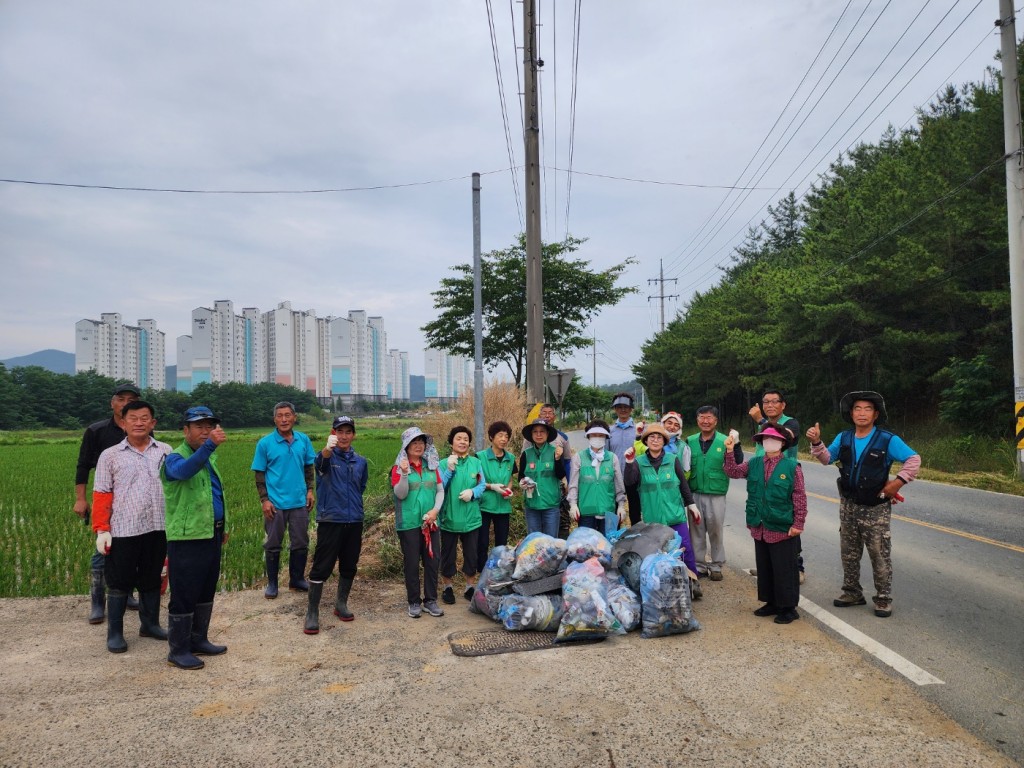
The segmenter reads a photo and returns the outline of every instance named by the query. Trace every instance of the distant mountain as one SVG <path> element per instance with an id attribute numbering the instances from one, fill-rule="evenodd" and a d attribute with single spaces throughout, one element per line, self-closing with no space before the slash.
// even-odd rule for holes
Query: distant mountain
<path id="1" fill-rule="evenodd" d="M 75 371 L 75 354 L 53 349 L 47 349 L 19 357 L 15 357 L 0 361 L 7 368 L 38 366 L 55 373 L 74 375 Z"/>

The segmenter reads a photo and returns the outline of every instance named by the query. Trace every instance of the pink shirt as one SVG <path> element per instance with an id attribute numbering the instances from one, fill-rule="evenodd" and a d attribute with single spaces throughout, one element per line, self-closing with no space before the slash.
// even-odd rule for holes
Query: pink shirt
<path id="1" fill-rule="evenodd" d="M 794 508 L 794 519 L 792 527 L 803 530 L 805 525 L 807 510 L 807 501 L 804 480 L 801 467 L 797 464 L 794 480 L 792 499 Z M 788 533 L 769 530 L 762 525 L 748 527 L 754 540 L 761 540 L 768 544 L 777 543 L 791 537 Z M 725 471 L 728 476 L 735 479 L 747 477 L 750 466 L 748 462 L 741 464 L 736 463 L 733 451 L 727 451 L 725 459 Z M 776 466 L 783 457 L 781 453 L 773 457 L 764 456 L 763 461 L 765 482 L 768 482 Z"/>

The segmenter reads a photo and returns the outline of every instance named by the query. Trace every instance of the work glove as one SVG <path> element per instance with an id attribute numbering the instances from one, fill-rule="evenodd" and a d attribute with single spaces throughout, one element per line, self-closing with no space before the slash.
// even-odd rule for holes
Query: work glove
<path id="1" fill-rule="evenodd" d="M 332 450 L 336 447 L 338 440 L 337 436 L 334 434 L 332 434 L 328 437 L 326 447 Z"/>
<path id="2" fill-rule="evenodd" d="M 459 493 L 459 499 L 463 502 L 467 502 L 471 501 L 473 497 L 473 493 L 472 489 L 466 489 Z"/>
<path id="3" fill-rule="evenodd" d="M 701 521 L 701 516 L 699 508 L 696 504 L 687 505 L 687 509 L 690 513 L 695 523 L 699 524 Z"/>
<path id="4" fill-rule="evenodd" d="M 621 503 L 617 505 L 616 513 L 620 523 L 625 523 L 627 515 L 625 504 Z"/>
<path id="5" fill-rule="evenodd" d="M 554 455 L 555 459 L 558 460 L 562 457 L 563 453 L 563 449 L 561 445 L 557 445 L 555 448 Z"/>
<path id="6" fill-rule="evenodd" d="M 104 556 L 109 554 L 112 542 L 112 536 L 110 532 L 106 531 L 101 531 L 97 533 L 96 544 L 96 548 L 99 554 Z"/>
<path id="7" fill-rule="evenodd" d="M 447 464 L 449 472 L 454 472 L 457 466 L 458 461 L 458 457 L 452 453 L 447 459 Z"/>
<path id="8" fill-rule="evenodd" d="M 577 504 L 574 503 L 570 505 L 569 512 L 572 520 L 578 522 L 580 518 L 580 512 L 579 508 Z"/>
<path id="9" fill-rule="evenodd" d="M 735 444 L 740 442 L 740 436 L 737 430 L 733 429 L 729 431 L 728 436 L 733 442 Z"/>
<path id="10" fill-rule="evenodd" d="M 399 470 L 402 475 L 406 475 L 410 472 L 410 467 L 409 463 L 407 459 L 402 459 L 399 464 Z"/>
<path id="11" fill-rule="evenodd" d="M 636 453 L 635 447 L 630 447 L 624 454 L 626 464 L 633 463 Z"/>

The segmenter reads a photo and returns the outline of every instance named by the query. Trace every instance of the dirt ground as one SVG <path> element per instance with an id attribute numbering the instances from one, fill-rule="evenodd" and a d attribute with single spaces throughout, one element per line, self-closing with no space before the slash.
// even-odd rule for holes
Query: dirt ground
<path id="1" fill-rule="evenodd" d="M 453 631 L 497 626 L 468 611 L 462 598 L 443 618 L 407 618 L 401 583 L 357 581 L 350 604 L 358 618 L 345 625 L 330 614 L 335 583 L 326 585 L 320 635 L 302 634 L 305 596 L 289 592 L 270 602 L 257 590 L 217 596 L 210 639 L 230 646 L 226 655 L 208 658 L 205 670 L 185 672 L 166 664 L 166 644 L 136 637 L 137 617 L 126 616 L 127 654 L 113 655 L 105 651 L 105 626 L 88 626 L 86 597 L 0 600 L 0 766 L 294 765 L 311 766 L 616 766 L 1010 766 L 1011 762 L 969 734 L 916 694 L 911 685 L 887 673 L 821 630 L 808 616 L 786 627 L 750 615 L 756 604 L 753 580 L 734 570 L 723 582 L 707 583 L 696 613 L 704 628 L 689 635 L 645 640 L 635 633 L 596 644 L 471 658 L 453 656 L 445 638 Z"/>

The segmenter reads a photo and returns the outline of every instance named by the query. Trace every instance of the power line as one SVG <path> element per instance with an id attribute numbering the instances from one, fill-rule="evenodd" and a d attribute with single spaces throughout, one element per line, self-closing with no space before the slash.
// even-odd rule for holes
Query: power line
<path id="1" fill-rule="evenodd" d="M 571 79 L 570 111 L 569 132 L 569 148 L 565 216 L 565 227 L 566 239 L 569 235 L 569 220 L 572 186 L 572 170 L 574 158 L 576 106 L 578 90 L 578 73 L 581 19 L 581 6 L 582 0 L 575 0 L 574 7 L 574 14 Z"/>
<path id="2" fill-rule="evenodd" d="M 512 144 L 500 64 L 491 0 L 486 0 L 486 7 L 491 44 L 503 124 L 507 150 L 511 169 L 515 168 L 514 152 Z M 523 214 L 523 209 L 518 180 L 513 169 L 511 174 L 516 205 L 521 227 L 525 229 Z"/>

